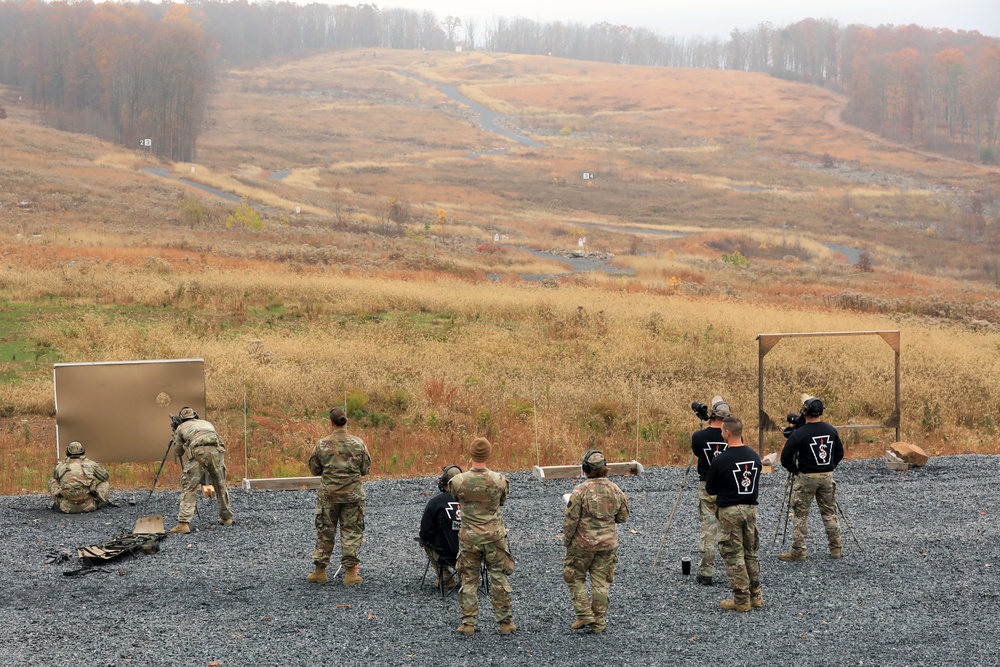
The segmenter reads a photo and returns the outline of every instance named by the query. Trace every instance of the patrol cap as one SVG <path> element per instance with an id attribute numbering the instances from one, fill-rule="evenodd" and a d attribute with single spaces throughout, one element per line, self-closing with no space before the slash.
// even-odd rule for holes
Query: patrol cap
<path id="1" fill-rule="evenodd" d="M 584 459 L 584 463 L 589 466 L 589 470 L 595 472 L 599 471 L 606 466 L 606 460 L 602 452 L 598 451 L 592 451 Z"/>
<path id="2" fill-rule="evenodd" d="M 715 418 L 723 419 L 726 417 L 731 416 L 731 409 L 728 403 L 720 396 L 716 395 L 712 399 L 710 407 L 711 407 L 711 416 Z"/>

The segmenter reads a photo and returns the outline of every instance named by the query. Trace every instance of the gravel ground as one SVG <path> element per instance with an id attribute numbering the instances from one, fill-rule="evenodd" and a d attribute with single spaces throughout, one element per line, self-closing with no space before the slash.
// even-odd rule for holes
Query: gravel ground
<path id="1" fill-rule="evenodd" d="M 620 530 L 619 569 L 612 591 L 608 631 L 600 636 L 570 631 L 572 610 L 561 574 L 561 495 L 572 489 L 573 481 L 537 482 L 524 472 L 512 475 L 512 494 L 504 512 L 518 569 L 512 577 L 516 634 L 500 638 L 487 600 L 482 600 L 479 633 L 468 639 L 454 633 L 459 621 L 456 595 L 442 601 L 431 588 L 418 588 L 425 560 L 412 538 L 434 479 L 392 480 L 368 482 L 366 545 L 361 552 L 363 585 L 348 590 L 338 582 L 316 587 L 304 579 L 311 568 L 313 492 L 232 492 L 235 526 L 216 526 L 213 502 L 202 501 L 190 535 L 166 537 L 158 554 L 128 557 L 83 576 L 63 576 L 79 563 L 45 564 L 46 553 L 102 541 L 131 525 L 139 514 L 163 513 L 172 527 L 179 493 L 158 492 L 145 504 L 143 492 L 114 492 L 120 506 L 88 515 L 63 516 L 48 510 L 46 496 L 0 497 L 0 579 L 0 665 L 318 665 L 520 665 L 539 660 L 550 666 L 580 664 L 653 665 L 674 662 L 684 665 L 995 665 L 1000 663 L 997 635 L 1000 560 L 997 491 L 1000 456 L 934 457 L 926 468 L 904 473 L 887 471 L 881 461 L 845 461 L 837 474 L 841 502 L 865 550 L 861 553 L 845 529 L 845 559 L 829 561 L 815 505 L 810 520 L 810 558 L 804 563 L 783 564 L 767 551 L 774 533 L 785 480 L 783 471 L 764 478 L 760 510 L 765 607 L 742 615 L 717 608 L 729 591 L 723 582 L 706 588 L 680 572 L 681 557 L 696 557 L 696 478 L 693 472 L 655 575 L 649 569 L 684 473 L 683 469 L 651 469 L 642 477 L 617 479 L 629 497 L 633 519 Z"/>

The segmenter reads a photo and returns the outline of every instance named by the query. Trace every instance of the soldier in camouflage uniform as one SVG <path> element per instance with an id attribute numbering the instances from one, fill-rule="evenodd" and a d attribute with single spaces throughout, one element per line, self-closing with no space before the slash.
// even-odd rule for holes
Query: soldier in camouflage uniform
<path id="1" fill-rule="evenodd" d="M 73 441 L 66 448 L 67 460 L 57 464 L 48 485 L 53 499 L 53 508 L 65 513 L 82 513 L 94 511 L 108 501 L 110 491 L 109 474 L 102 465 L 86 457 L 83 445 L 79 442 Z"/>
<path id="2" fill-rule="evenodd" d="M 563 528 L 563 541 L 566 548 L 562 578 L 568 585 L 576 617 L 571 627 L 575 630 L 589 628 L 595 633 L 602 633 L 606 627 L 606 617 L 609 601 L 609 591 L 617 561 L 617 540 L 616 524 L 627 522 L 629 511 L 625 495 L 616 484 L 608 480 L 606 460 L 600 451 L 590 450 L 582 459 L 582 470 L 588 479 L 576 487 L 570 496 L 565 513 Z M 592 597 L 588 594 L 585 582 L 588 571 L 590 574 Z"/>
<path id="3" fill-rule="evenodd" d="M 756 452 L 742 443 L 743 422 L 738 418 L 730 416 L 723 419 L 722 434 L 727 444 L 726 450 L 714 459 L 706 480 L 706 492 L 717 496 L 717 516 L 719 523 L 719 549 L 726 567 L 733 598 L 721 602 L 721 609 L 745 612 L 763 605 L 758 555 L 759 535 L 757 524 L 757 510 L 761 461 Z"/>
<path id="4" fill-rule="evenodd" d="M 226 473 L 224 457 L 225 447 L 214 426 L 206 420 L 201 419 L 191 407 L 183 407 L 178 414 L 173 437 L 174 457 L 182 462 L 183 468 L 181 483 L 182 490 L 177 525 L 169 532 L 185 534 L 190 532 L 190 522 L 194 515 L 203 474 L 207 473 L 215 492 L 219 513 L 219 524 L 231 525 L 233 520 L 226 480 Z"/>
<path id="5" fill-rule="evenodd" d="M 459 551 L 456 569 L 461 578 L 460 601 L 462 623 L 457 629 L 459 633 L 468 636 L 474 634 L 479 610 L 478 592 L 481 564 L 485 561 L 489 575 L 492 604 L 501 635 L 509 635 L 516 630 L 512 617 L 512 589 L 506 577 L 514 572 L 515 565 L 507 544 L 506 533 L 500 510 L 509 493 L 509 483 L 506 477 L 488 469 L 485 464 L 491 454 L 491 444 L 484 438 L 477 438 L 471 444 L 471 469 L 456 476 L 449 483 L 450 492 L 460 502 L 462 519 L 459 535 Z"/>
<path id="6" fill-rule="evenodd" d="M 363 440 L 348 433 L 346 413 L 340 407 L 330 410 L 330 419 L 333 429 L 331 434 L 318 441 L 308 461 L 311 474 L 321 477 L 315 512 L 315 524 L 317 532 L 316 546 L 312 557 L 316 569 L 306 577 L 311 582 L 325 584 L 329 580 L 326 571 L 335 542 L 338 523 L 341 537 L 341 562 L 345 571 L 343 583 L 346 587 L 360 584 L 362 579 L 358 572 L 359 561 L 358 557 L 364 530 L 365 491 L 361 479 L 370 472 L 371 458 Z"/>
<path id="7" fill-rule="evenodd" d="M 790 550 L 779 554 L 778 558 L 784 562 L 806 560 L 806 544 L 810 506 L 814 496 L 827 534 L 830 559 L 842 558 L 842 538 L 837 515 L 836 484 L 833 478 L 833 472 L 844 456 L 843 446 L 836 428 L 821 420 L 824 409 L 822 400 L 803 393 L 801 413 L 804 422 L 792 430 L 781 453 L 781 464 L 794 478 L 791 499 L 791 506 L 794 514 L 792 545 Z"/>

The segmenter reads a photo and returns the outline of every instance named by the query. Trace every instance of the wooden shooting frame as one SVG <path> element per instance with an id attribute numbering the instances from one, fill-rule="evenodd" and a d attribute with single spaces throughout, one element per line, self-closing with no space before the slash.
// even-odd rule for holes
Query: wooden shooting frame
<path id="1" fill-rule="evenodd" d="M 884 330 L 878 331 L 812 332 L 758 334 L 758 408 L 759 412 L 758 429 L 758 451 L 763 454 L 764 432 L 780 430 L 764 409 L 764 358 L 783 338 L 800 337 L 862 336 L 873 335 L 881 337 L 894 351 L 895 377 L 895 406 L 894 413 L 882 423 L 861 425 L 854 424 L 835 426 L 836 429 L 851 430 L 895 428 L 895 440 L 900 441 L 901 403 L 900 380 L 900 330 Z"/>
<path id="2" fill-rule="evenodd" d="M 549 479 L 571 479 L 585 476 L 579 463 L 575 465 L 547 466 L 534 466 L 532 472 L 533 476 L 540 481 L 545 481 Z M 617 476 L 640 475 L 644 474 L 644 467 L 638 461 L 608 463 L 606 464 L 609 476 Z"/>
<path id="3" fill-rule="evenodd" d="M 281 490 L 315 490 L 320 488 L 322 478 L 318 476 L 307 476 L 303 477 L 265 478 L 244 478 L 242 481 L 242 487 L 245 491 L 262 490 L 268 490 L 272 491 Z"/>

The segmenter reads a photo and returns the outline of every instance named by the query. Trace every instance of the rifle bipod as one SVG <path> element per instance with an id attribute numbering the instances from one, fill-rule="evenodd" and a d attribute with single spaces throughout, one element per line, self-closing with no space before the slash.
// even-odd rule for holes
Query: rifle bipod
<path id="1" fill-rule="evenodd" d="M 160 475 L 162 472 L 167 457 L 172 449 L 173 441 L 171 440 L 168 445 L 155 476 L 149 492 L 143 503 L 147 502 L 151 497 L 156 486 Z"/>
<path id="2" fill-rule="evenodd" d="M 685 472 L 682 482 L 661 538 L 658 549 L 651 566 L 650 572 L 654 572 L 671 526 L 685 487 L 692 466 L 695 460 L 695 456 L 692 456 Z"/>

